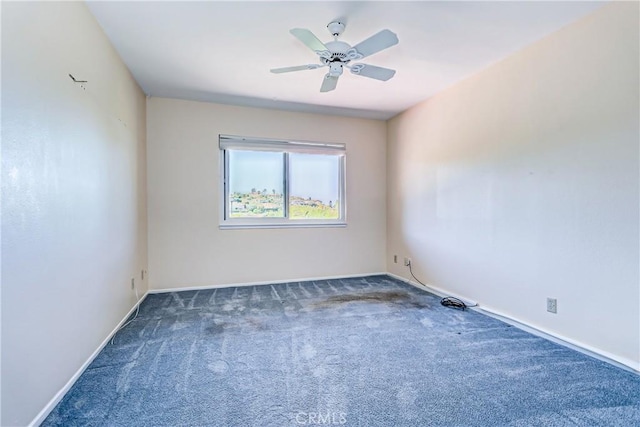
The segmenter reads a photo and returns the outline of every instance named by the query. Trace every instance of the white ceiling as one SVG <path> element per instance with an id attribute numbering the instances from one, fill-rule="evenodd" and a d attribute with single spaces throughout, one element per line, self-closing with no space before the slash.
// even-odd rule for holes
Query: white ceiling
<path id="1" fill-rule="evenodd" d="M 317 2 L 233 1 L 193 2 L 170 1 L 122 2 L 92 2 L 88 6 L 146 94 L 153 96 L 381 119 L 387 119 L 600 7 L 605 2 L 551 1 L 514 2 L 400 1 Z M 332 40 L 325 26 L 337 18 L 348 25 L 341 39 L 353 45 L 386 27 L 398 35 L 400 44 L 366 58 L 362 62 L 398 70 L 395 77 L 385 83 L 344 72 L 335 91 L 321 94 L 319 90 L 326 68 L 272 75 L 270 68 L 317 63 L 317 55 L 289 33 L 290 28 L 308 28 L 323 42 Z"/>

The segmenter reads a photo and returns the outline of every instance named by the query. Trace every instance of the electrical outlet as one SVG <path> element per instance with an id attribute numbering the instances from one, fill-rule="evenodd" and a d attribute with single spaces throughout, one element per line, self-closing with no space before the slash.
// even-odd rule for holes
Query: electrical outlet
<path id="1" fill-rule="evenodd" d="M 407 257 L 405 257 L 404 260 L 404 266 L 410 266 L 411 264 L 411 259 Z"/>
<path id="2" fill-rule="evenodd" d="M 553 298 L 547 298 L 547 311 L 551 313 L 557 313 L 557 299 Z"/>
<path id="3" fill-rule="evenodd" d="M 394 255 L 393 258 L 394 263 L 398 264 L 397 263 L 398 261 L 398 256 L 396 255 Z"/>
<path id="4" fill-rule="evenodd" d="M 135 278 L 131 278 L 131 289 L 133 290 L 135 287 Z"/>

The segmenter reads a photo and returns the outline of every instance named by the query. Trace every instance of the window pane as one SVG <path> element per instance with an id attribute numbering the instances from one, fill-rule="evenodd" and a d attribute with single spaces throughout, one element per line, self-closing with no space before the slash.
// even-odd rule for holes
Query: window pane
<path id="1" fill-rule="evenodd" d="M 229 191 L 229 216 L 233 218 L 254 217 L 284 217 L 283 177 L 284 169 L 284 153 L 235 150 L 228 150 L 229 162 L 229 181 L 228 185 Z"/>
<path id="2" fill-rule="evenodd" d="M 339 203 L 340 169 L 340 156 L 330 155 L 305 154 L 291 153 L 289 158 L 290 182 L 289 214 L 291 219 L 339 219 L 340 215 Z"/>

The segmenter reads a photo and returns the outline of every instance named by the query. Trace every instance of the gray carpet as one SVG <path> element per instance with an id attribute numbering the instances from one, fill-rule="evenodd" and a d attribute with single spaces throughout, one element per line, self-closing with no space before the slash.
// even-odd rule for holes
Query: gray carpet
<path id="1" fill-rule="evenodd" d="M 44 422 L 44 426 L 284 426 L 319 425 L 378 426 L 640 426 L 640 376 L 566 348 L 476 312 L 442 307 L 437 297 L 386 276 L 372 277 L 149 295 L 142 304 L 138 318 L 117 334 L 113 344 L 105 348 Z"/>

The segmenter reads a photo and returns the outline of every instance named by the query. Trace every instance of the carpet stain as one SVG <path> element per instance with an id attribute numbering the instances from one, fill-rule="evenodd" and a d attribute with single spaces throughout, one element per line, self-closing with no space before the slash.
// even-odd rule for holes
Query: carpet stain
<path id="1" fill-rule="evenodd" d="M 216 335 L 224 333 L 227 323 L 221 323 L 219 324 L 215 323 L 210 326 L 206 328 L 205 329 L 206 332 L 210 334 Z"/>
<path id="2" fill-rule="evenodd" d="M 373 292 L 346 294 L 331 296 L 322 301 L 312 304 L 312 306 L 319 307 L 330 307 L 336 305 L 345 304 L 354 302 L 375 303 L 380 303 L 390 305 L 394 305 L 409 306 L 417 308 L 428 308 L 428 305 L 414 300 L 407 292 L 399 291 L 389 291 L 387 292 Z"/>
<path id="3" fill-rule="evenodd" d="M 257 330 L 266 330 L 267 328 L 266 324 L 263 322 L 257 319 L 249 317 L 245 319 L 247 325 Z"/>

